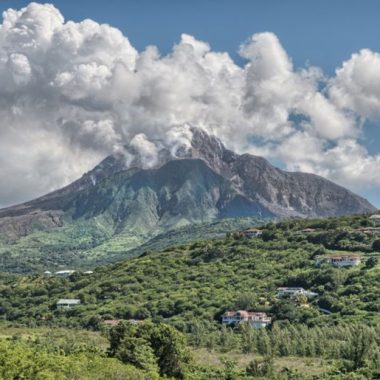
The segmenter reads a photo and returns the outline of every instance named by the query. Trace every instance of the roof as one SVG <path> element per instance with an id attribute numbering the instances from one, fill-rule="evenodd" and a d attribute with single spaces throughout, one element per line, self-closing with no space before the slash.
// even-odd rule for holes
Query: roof
<path id="1" fill-rule="evenodd" d="M 55 273 L 56 275 L 63 274 L 70 274 L 75 272 L 75 270 L 63 270 L 59 271 L 56 271 Z"/>
<path id="2" fill-rule="evenodd" d="M 71 304 L 76 305 L 74 304 L 79 304 L 82 302 L 78 299 L 60 299 L 57 301 L 57 305 L 62 304 Z"/>
<path id="3" fill-rule="evenodd" d="M 371 219 L 380 219 L 380 214 L 374 214 L 376 215 L 372 215 L 368 218 Z"/>
<path id="4" fill-rule="evenodd" d="M 304 290 L 304 288 L 300 287 L 278 287 L 277 290 Z"/>

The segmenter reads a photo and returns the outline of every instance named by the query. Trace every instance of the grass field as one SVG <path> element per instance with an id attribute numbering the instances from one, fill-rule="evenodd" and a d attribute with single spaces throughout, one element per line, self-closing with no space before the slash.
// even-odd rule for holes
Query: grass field
<path id="1" fill-rule="evenodd" d="M 285 369 L 296 370 L 300 373 L 312 376 L 313 375 L 321 375 L 327 373 L 331 367 L 332 362 L 328 360 L 317 358 L 283 357 L 274 359 L 274 368 L 277 373 Z M 250 362 L 255 359 L 261 359 L 261 355 L 251 354 L 244 354 L 232 351 L 233 352 L 223 353 L 212 351 L 211 352 L 205 349 L 193 350 L 196 362 L 203 365 L 209 365 L 217 367 L 223 367 L 223 359 L 227 358 L 236 362 L 237 366 L 242 369 L 247 367 Z"/>

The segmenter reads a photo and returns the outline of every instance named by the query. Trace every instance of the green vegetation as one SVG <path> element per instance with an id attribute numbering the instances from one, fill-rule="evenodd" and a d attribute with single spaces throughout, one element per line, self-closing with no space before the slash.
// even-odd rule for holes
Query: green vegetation
<path id="1" fill-rule="evenodd" d="M 152 372 L 158 372 L 163 376 L 172 377 L 178 379 L 184 379 L 191 363 L 191 355 L 189 350 L 186 346 L 185 337 L 172 327 L 164 324 L 155 325 L 148 323 L 138 324 L 122 323 L 110 330 L 110 344 L 109 353 L 111 357 L 116 357 L 126 364 L 132 364 L 139 368 Z"/>
<path id="2" fill-rule="evenodd" d="M 103 217 L 96 217 L 91 219 L 81 219 L 65 226 L 47 231 L 37 231 L 15 241 L 0 240 L 0 265 L 3 271 L 22 273 L 41 273 L 47 270 L 56 270 L 69 267 L 86 269 L 119 261 L 136 256 L 146 251 L 162 250 L 172 246 L 200 239 L 211 239 L 231 231 L 248 227 L 254 224 L 258 225 L 263 224 L 261 220 L 254 217 L 225 219 L 211 223 L 194 224 L 165 232 L 159 230 L 149 234 L 125 230 L 114 233 L 112 226 L 112 221 L 107 220 Z"/>
<path id="3" fill-rule="evenodd" d="M 56 325 L 85 326 L 95 325 L 96 318 L 148 319 L 169 322 L 184 331 L 193 320 L 215 322 L 223 311 L 230 308 L 251 309 L 270 312 L 275 320 L 306 324 L 310 326 L 335 323 L 342 320 L 379 323 L 380 299 L 379 291 L 380 265 L 372 259 L 367 265 L 365 258 L 379 255 L 370 248 L 377 236 L 358 233 L 355 229 L 366 221 L 365 216 L 313 221 L 290 221 L 266 225 L 262 238 L 247 239 L 237 234 L 229 234 L 223 239 L 196 242 L 168 249 L 160 253 L 146 254 L 109 267 L 100 267 L 91 275 L 76 273 L 69 278 L 18 277 L 17 281 L 5 279 L 0 287 L 0 295 L 3 300 L 0 313 L 8 320 L 29 324 L 43 324 L 47 321 Z M 344 252 L 357 251 L 358 238 L 362 247 L 363 263 L 355 268 L 335 268 L 326 263 L 319 267 L 315 267 L 315 256 L 344 248 Z M 300 302 L 276 299 L 276 288 L 280 286 L 301 286 L 320 295 L 307 305 Z M 83 305 L 64 313 L 55 309 L 55 304 L 59 298 L 79 298 Z M 319 228 L 320 232 L 306 233 L 299 232 L 306 226 Z M 332 315 L 324 315 L 318 308 L 330 310 Z"/>
<path id="4" fill-rule="evenodd" d="M 91 343 L 87 342 L 88 334 L 76 332 L 75 336 L 69 330 L 61 331 L 59 335 L 54 331 L 47 331 L 43 333 L 39 331 L 23 331 L 29 335 L 22 337 L 19 333 L 10 337 L 1 337 L 0 342 L 0 379 L 5 380 L 25 379 L 32 380 L 62 380 L 66 379 L 101 380 L 108 379 L 112 380 L 127 379 L 134 380 L 149 379 L 144 372 L 130 365 L 124 365 L 116 359 L 108 357 L 102 347 L 94 345 L 94 342 L 98 343 L 100 339 L 96 339 Z M 158 378 L 158 377 L 148 377 L 152 380 Z"/>
<path id="5" fill-rule="evenodd" d="M 195 348 L 186 345 L 185 336 L 172 327 L 162 324 L 145 323 L 136 324 L 122 323 L 109 330 L 104 330 L 103 334 L 81 330 L 11 328 L 1 325 L 0 348 L 0 378 L 6 380 L 26 379 L 30 380 L 61 379 L 108 379 L 145 380 L 172 379 L 197 380 L 247 380 L 259 379 L 284 380 L 297 379 L 301 380 L 378 379 L 380 365 L 378 343 L 379 334 L 371 328 L 355 325 L 338 328 L 334 331 L 320 330 L 318 335 L 315 329 L 312 336 L 303 326 L 300 332 L 294 334 L 298 327 L 281 328 L 277 326 L 271 331 L 254 331 L 242 326 L 238 331 L 228 330 L 224 331 L 220 342 L 215 342 L 215 348 Z M 249 334 L 253 343 L 251 352 L 240 352 L 234 342 L 248 342 L 241 336 Z M 302 355 L 292 355 L 293 348 L 302 353 Z M 332 341 L 327 348 L 323 345 L 328 339 Z M 303 350 L 295 347 L 300 344 Z M 320 341 L 324 334 L 328 335 Z M 338 345 L 335 349 L 333 342 Z"/>
<path id="6" fill-rule="evenodd" d="M 31 351 L 41 359 L 35 362 L 60 363 L 63 369 L 68 361 L 75 369 L 78 361 L 85 380 L 94 370 L 93 363 L 103 363 L 104 370 L 114 366 L 131 372 L 123 378 L 140 378 L 211 379 L 301 379 L 305 380 L 376 379 L 380 376 L 380 267 L 376 241 L 380 238 L 375 232 L 367 233 L 358 230 L 372 224 L 365 215 L 321 220 L 291 220 L 264 225 L 262 237 L 249 239 L 236 232 L 219 238 L 183 244 L 157 253 L 151 252 L 111 266 L 98 268 L 90 275 L 75 273 L 68 278 L 32 276 L 1 276 L 0 281 L 0 314 L 5 322 L 18 326 L 28 326 L 32 332 L 42 328 L 71 328 L 101 331 L 104 337 L 94 344 L 88 343 L 78 351 L 46 350 L 38 343 L 41 339 L 19 339 L 14 346 L 27 363 Z M 243 324 L 234 328 L 222 326 L 220 322 L 221 314 L 227 309 L 242 309 L 268 312 L 273 317 L 273 323 L 268 329 L 254 330 Z M 360 254 L 363 262 L 354 268 L 336 268 L 326 263 L 316 268 L 315 257 L 333 253 Z M 300 286 L 319 294 L 316 298 L 278 298 L 275 290 L 280 286 Z M 59 298 L 79 298 L 82 304 L 64 311 L 56 309 L 55 304 Z M 110 330 L 102 321 L 115 318 L 142 320 L 137 324 L 123 323 Z M 0 338 L 6 352 L 10 353 L 3 362 L 12 367 L 10 346 L 7 338 Z M 68 346 L 59 338 L 54 338 L 54 344 Z M 49 363 L 46 370 L 57 371 Z M 302 232 L 307 227 L 315 231 Z"/>

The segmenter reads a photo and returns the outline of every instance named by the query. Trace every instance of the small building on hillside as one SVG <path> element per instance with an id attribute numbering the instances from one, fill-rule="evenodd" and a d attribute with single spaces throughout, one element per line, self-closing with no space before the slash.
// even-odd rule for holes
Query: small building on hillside
<path id="1" fill-rule="evenodd" d="M 240 233 L 244 236 L 248 238 L 253 238 L 258 237 L 262 235 L 262 230 L 255 228 L 251 228 L 244 230 Z"/>
<path id="2" fill-rule="evenodd" d="M 51 277 L 52 276 L 52 272 L 48 271 L 45 271 L 43 275 L 45 276 L 43 277 Z"/>
<path id="3" fill-rule="evenodd" d="M 331 264 L 332 266 L 339 267 L 353 267 L 361 264 L 361 256 L 357 255 L 330 255 L 328 256 L 318 256 L 316 259 L 316 266 L 319 266 L 324 262 Z"/>
<path id="4" fill-rule="evenodd" d="M 251 327 L 255 329 L 259 329 L 264 328 L 271 324 L 272 319 L 266 313 L 260 312 L 250 312 L 243 310 L 237 311 L 227 311 L 223 314 L 222 319 L 222 323 L 225 325 L 237 325 L 241 323 L 248 323 Z"/>
<path id="5" fill-rule="evenodd" d="M 60 277 L 68 277 L 74 273 L 75 273 L 75 270 L 60 270 L 62 271 L 58 271 L 54 273 L 55 276 Z"/>
<path id="6" fill-rule="evenodd" d="M 81 304 L 81 301 L 78 299 L 59 299 L 57 303 L 56 304 L 57 309 L 61 310 L 64 309 L 68 309 L 72 308 Z"/>
<path id="7" fill-rule="evenodd" d="M 369 218 L 370 220 L 374 222 L 378 225 L 380 225 L 380 214 L 374 214 L 376 215 L 371 215 Z"/>
<path id="8" fill-rule="evenodd" d="M 277 295 L 279 298 L 286 297 L 295 297 L 298 295 L 304 295 L 308 298 L 313 298 L 318 296 L 318 293 L 308 291 L 301 287 L 281 287 L 277 288 Z"/>

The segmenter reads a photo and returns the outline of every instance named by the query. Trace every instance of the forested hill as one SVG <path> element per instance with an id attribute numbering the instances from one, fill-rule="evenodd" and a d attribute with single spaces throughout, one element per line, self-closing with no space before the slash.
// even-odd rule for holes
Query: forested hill
<path id="1" fill-rule="evenodd" d="M 262 237 L 248 239 L 237 232 L 220 238 L 186 244 L 158 253 L 151 253 L 111 266 L 97 268 L 93 274 L 75 273 L 67 279 L 38 276 L 4 280 L 0 288 L 1 307 L 0 312 L 5 320 L 24 323 L 96 327 L 103 319 L 150 319 L 169 322 L 185 331 L 194 322 L 216 323 L 222 312 L 230 308 L 266 311 L 278 322 L 304 323 L 311 326 L 342 321 L 363 321 L 376 324 L 380 322 L 380 266 L 377 259 L 380 249 L 380 236 L 373 228 L 374 224 L 366 215 L 318 220 L 292 220 L 264 225 Z M 316 257 L 334 253 L 357 254 L 362 258 L 360 266 L 352 268 L 336 268 L 326 263 L 316 267 Z M 276 289 L 280 286 L 300 286 L 319 294 L 314 300 L 281 300 L 276 297 Z M 79 298 L 82 304 L 65 313 L 56 310 L 55 304 L 59 298 Z"/>

